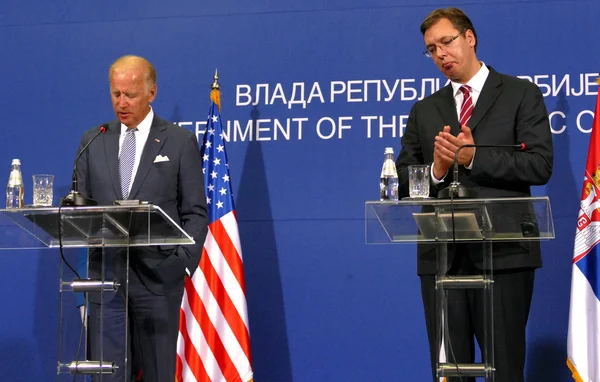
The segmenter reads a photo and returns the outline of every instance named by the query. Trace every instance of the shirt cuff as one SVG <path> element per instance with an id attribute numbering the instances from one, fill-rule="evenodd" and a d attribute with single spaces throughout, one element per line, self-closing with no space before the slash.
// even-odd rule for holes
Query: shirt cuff
<path id="1" fill-rule="evenodd" d="M 430 173 L 433 185 L 437 185 L 443 182 L 447 174 L 447 171 L 445 175 L 439 180 L 437 179 L 434 174 L 434 166 L 432 162 Z"/>
<path id="2" fill-rule="evenodd" d="M 476 149 L 475 147 L 474 149 L 473 156 L 471 161 L 469 165 L 465 167 L 466 169 L 471 170 L 473 166 L 474 160 Z"/>

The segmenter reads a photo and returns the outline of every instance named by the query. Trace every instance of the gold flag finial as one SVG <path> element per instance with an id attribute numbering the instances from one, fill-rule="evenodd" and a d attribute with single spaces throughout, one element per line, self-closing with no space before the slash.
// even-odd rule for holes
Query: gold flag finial
<path id="1" fill-rule="evenodd" d="M 213 78 L 214 80 L 212 85 L 212 89 L 219 89 L 220 87 L 218 80 L 219 76 L 218 75 L 218 71 L 219 70 L 215 69 L 215 73 Z"/>
<path id="2" fill-rule="evenodd" d="M 212 89 L 210 95 L 211 100 L 218 106 L 219 112 L 221 107 L 220 102 L 220 92 L 219 90 L 220 86 L 218 80 L 219 76 L 218 75 L 218 71 L 219 70 L 215 69 L 215 73 L 213 79 L 214 80 L 212 85 L 211 88 Z"/>

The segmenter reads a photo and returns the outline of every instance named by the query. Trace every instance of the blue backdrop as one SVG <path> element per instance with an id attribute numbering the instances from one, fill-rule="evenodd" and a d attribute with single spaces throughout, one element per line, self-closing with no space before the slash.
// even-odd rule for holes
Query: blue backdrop
<path id="1" fill-rule="evenodd" d="M 384 148 L 391 145 L 398 154 L 403 125 L 413 102 L 446 83 L 430 60 L 424 57 L 419 24 L 432 9 L 454 5 L 463 8 L 474 22 L 479 38 L 478 57 L 501 72 L 523 76 L 539 84 L 545 95 L 554 133 L 555 171 L 549 185 L 535 189 L 535 194 L 551 196 L 557 240 L 543 244 L 544 266 L 536 275 L 535 293 L 528 331 L 527 380 L 569 381 L 569 373 L 565 365 L 572 248 L 582 180 L 597 90 L 593 82 L 598 75 L 597 22 L 600 6 L 597 0 L 537 0 L 470 1 L 348 0 L 176 1 L 140 0 L 113 2 L 3 0 L 0 9 L 1 82 L 0 115 L 3 136 L 0 145 L 0 164 L 8 181 L 11 158 L 21 158 L 26 187 L 26 203 L 31 203 L 31 174 L 56 174 L 55 202 L 69 190 L 72 165 L 79 139 L 85 130 L 113 118 L 106 71 L 115 58 L 130 53 L 146 56 L 158 71 L 158 96 L 153 105 L 156 114 L 194 130 L 201 130 L 208 111 L 210 86 L 215 68 L 220 70 L 224 118 L 228 123 L 228 152 L 244 255 L 251 341 L 256 381 L 424 381 L 429 377 L 429 362 L 414 245 L 367 246 L 364 242 L 364 201 L 378 199 L 378 184 Z M 0 381 L 52 380 L 55 372 L 56 351 L 58 252 L 53 250 L 0 252 Z"/>

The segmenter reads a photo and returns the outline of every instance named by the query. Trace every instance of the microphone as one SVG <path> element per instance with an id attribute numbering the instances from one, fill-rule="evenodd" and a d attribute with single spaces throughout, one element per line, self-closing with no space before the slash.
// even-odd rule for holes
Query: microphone
<path id="1" fill-rule="evenodd" d="M 78 182 L 77 167 L 78 161 L 81 156 L 88 148 L 93 141 L 100 135 L 106 132 L 108 127 L 108 123 L 106 123 L 101 125 L 98 129 L 98 132 L 94 136 L 82 149 L 78 154 L 76 158 L 74 163 L 74 167 L 72 177 L 72 185 L 70 193 L 66 196 L 60 200 L 60 206 L 93 206 L 98 204 L 95 200 L 84 197 L 81 193 L 78 192 Z"/>
<path id="2" fill-rule="evenodd" d="M 466 144 L 459 146 L 455 153 L 453 168 L 453 179 L 449 186 L 443 189 L 438 192 L 438 199 L 457 198 L 467 198 L 474 197 L 474 194 L 465 186 L 458 181 L 458 158 L 460 150 L 464 148 L 513 148 L 521 150 L 519 151 L 524 151 L 526 147 L 525 143 L 519 143 L 521 144 L 503 145 L 492 145 L 484 144 L 480 145 L 474 144 Z"/>

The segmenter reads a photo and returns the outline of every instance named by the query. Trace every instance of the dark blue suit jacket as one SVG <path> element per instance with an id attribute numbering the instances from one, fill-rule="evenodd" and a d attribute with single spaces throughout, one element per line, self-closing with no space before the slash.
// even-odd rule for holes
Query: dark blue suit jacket
<path id="1" fill-rule="evenodd" d="M 159 118 L 155 114 L 151 127 L 129 195 L 129 199 L 147 201 L 160 207 L 195 240 L 195 245 L 170 246 L 132 247 L 130 251 L 130 269 L 137 273 L 139 279 L 151 292 L 159 295 L 168 293 L 176 288 L 182 288 L 186 268 L 193 273 L 198 265 L 207 231 L 207 214 L 205 190 L 202 169 L 202 162 L 196 137 L 191 131 Z M 84 195 L 95 200 L 101 205 L 113 205 L 115 200 L 122 200 L 118 163 L 120 122 L 116 120 L 109 123 L 107 131 L 96 139 L 81 157 L 77 166 L 79 191 Z M 122 250 L 106 251 L 108 261 L 114 261 L 114 267 L 109 267 L 105 279 L 115 276 L 119 280 L 125 270 L 122 263 Z M 89 278 L 99 277 L 102 253 L 98 250 L 90 251 Z M 95 128 L 87 131 L 82 138 L 79 150 L 99 131 Z M 168 157 L 168 161 L 154 163 L 158 155 Z"/>

